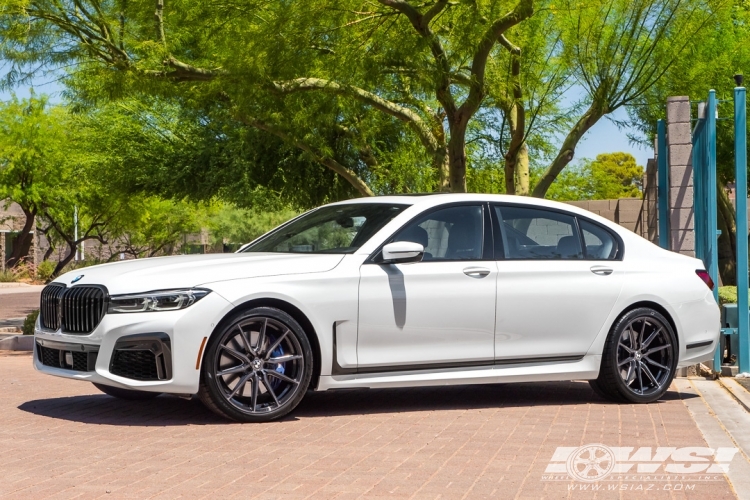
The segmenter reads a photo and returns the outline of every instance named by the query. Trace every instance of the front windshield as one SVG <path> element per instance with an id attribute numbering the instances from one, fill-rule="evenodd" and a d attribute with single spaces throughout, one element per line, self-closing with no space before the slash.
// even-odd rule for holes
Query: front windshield
<path id="1" fill-rule="evenodd" d="M 362 203 L 331 206 L 326 206 L 310 212 L 288 224 L 272 232 L 246 248 L 243 252 L 321 253 L 353 253 L 396 216 L 409 206 L 381 203 Z"/>

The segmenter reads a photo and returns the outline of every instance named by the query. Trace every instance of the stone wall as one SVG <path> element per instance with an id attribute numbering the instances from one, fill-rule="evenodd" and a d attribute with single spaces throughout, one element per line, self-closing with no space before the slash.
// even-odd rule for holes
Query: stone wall
<path id="1" fill-rule="evenodd" d="M 623 199 L 605 200 L 571 201 L 566 203 L 589 211 L 618 224 L 653 242 L 655 233 L 655 227 L 650 226 L 648 212 L 644 209 L 648 204 L 643 199 L 633 198 L 621 198 Z"/>
<path id="2" fill-rule="evenodd" d="M 669 176 L 670 250 L 695 257 L 695 255 L 692 149 L 691 114 L 689 98 L 685 96 L 668 97 L 667 104 L 667 137 Z"/>

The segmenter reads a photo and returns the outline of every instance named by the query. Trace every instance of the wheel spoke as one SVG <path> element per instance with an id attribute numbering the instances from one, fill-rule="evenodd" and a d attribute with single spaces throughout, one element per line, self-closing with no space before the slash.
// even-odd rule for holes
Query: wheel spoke
<path id="1" fill-rule="evenodd" d="M 636 346 L 640 349 L 642 349 L 643 343 L 645 330 L 647 323 L 647 321 L 644 317 L 640 333 L 639 334 L 638 345 Z"/>
<path id="2" fill-rule="evenodd" d="M 224 376 L 241 372 L 245 371 L 247 369 L 247 365 L 243 364 L 241 364 L 230 368 L 222 370 L 217 372 L 217 376 Z"/>
<path id="3" fill-rule="evenodd" d="M 632 349 L 621 342 L 619 344 L 619 347 L 621 347 L 627 351 L 627 352 L 632 354 L 632 353 L 636 352 Z"/>
<path id="4" fill-rule="evenodd" d="M 662 328 L 658 328 L 649 336 L 647 340 L 643 342 L 641 349 L 644 349 L 648 347 L 656 336 L 662 331 Z"/>
<path id="5" fill-rule="evenodd" d="M 641 370 L 645 371 L 646 374 L 648 378 L 649 378 L 656 388 L 660 387 L 659 383 L 653 375 L 649 368 L 645 364 L 641 363 L 639 363 Z"/>
<path id="6" fill-rule="evenodd" d="M 266 374 L 270 376 L 273 376 L 283 381 L 296 385 L 300 383 L 300 382 L 289 377 L 284 374 L 274 371 L 267 371 Z"/>
<path id="7" fill-rule="evenodd" d="M 630 386 L 634 380 L 634 378 L 632 382 L 630 379 L 633 372 L 633 368 L 635 363 L 634 359 L 633 359 L 628 366 L 628 370 L 624 379 L 626 385 Z"/>
<path id="8" fill-rule="evenodd" d="M 247 374 L 239 381 L 230 394 L 229 393 L 228 399 L 232 398 L 239 392 L 241 393 L 240 389 L 244 388 L 244 387 L 247 382 L 252 376 L 252 374 Z"/>
<path id="9" fill-rule="evenodd" d="M 251 399 L 252 411 L 255 412 L 256 410 L 257 400 L 259 385 L 259 378 L 257 373 L 253 373 L 252 388 Z"/>
<path id="10" fill-rule="evenodd" d="M 263 345 L 265 341 L 268 322 L 268 318 L 264 318 L 263 324 L 260 330 L 256 346 L 257 353 L 262 353 Z"/>
<path id="11" fill-rule="evenodd" d="M 265 372 L 262 373 L 263 381 L 263 382 L 267 390 L 274 400 L 277 406 L 279 405 L 279 401 L 270 383 L 269 383 Z"/>
<path id="12" fill-rule="evenodd" d="M 644 356 L 642 359 L 647 362 L 661 369 L 665 370 L 669 370 L 669 368 L 661 364 L 654 361 L 649 358 Z"/>
<path id="13" fill-rule="evenodd" d="M 256 351 L 253 348 L 251 344 L 250 339 L 247 333 L 242 329 L 241 325 L 238 324 L 238 328 L 239 330 L 247 351 L 249 353 L 254 357 L 257 357 Z"/>
<path id="14" fill-rule="evenodd" d="M 265 359 L 267 362 L 271 355 L 271 354 L 280 344 L 290 331 L 290 330 L 286 329 L 284 333 L 279 336 L 276 340 L 268 349 L 265 355 Z"/>
<path id="15" fill-rule="evenodd" d="M 291 355 L 284 355 L 282 356 L 269 358 L 267 361 L 269 363 L 283 363 L 294 360 L 301 359 L 304 357 L 301 355 L 293 355 L 289 354 Z"/>
<path id="16" fill-rule="evenodd" d="M 630 363 L 635 360 L 634 359 L 633 357 L 630 357 L 624 360 L 619 363 L 618 364 L 618 368 L 626 363 Z"/>
<path id="17" fill-rule="evenodd" d="M 655 352 L 671 347 L 671 344 L 665 344 L 661 346 L 659 346 L 649 350 L 643 354 L 644 356 L 648 356 Z"/>
<path id="18" fill-rule="evenodd" d="M 644 391 L 643 384 L 643 376 L 640 363 L 636 364 L 637 371 L 637 375 L 639 380 L 640 388 L 640 392 L 642 395 Z"/>
<path id="19" fill-rule="evenodd" d="M 221 349 L 242 362 L 247 364 L 251 363 L 248 357 L 231 348 L 226 345 L 221 345 Z"/>

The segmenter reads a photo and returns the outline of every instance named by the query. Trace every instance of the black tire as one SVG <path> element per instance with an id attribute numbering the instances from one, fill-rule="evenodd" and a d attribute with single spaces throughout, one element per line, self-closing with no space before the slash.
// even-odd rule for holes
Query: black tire
<path id="1" fill-rule="evenodd" d="M 597 378 L 593 380 L 589 380 L 588 382 L 590 386 L 594 392 L 596 394 L 603 399 L 610 401 L 625 402 L 626 400 L 617 394 L 618 395 L 613 395 L 606 392 L 599 386 Z"/>
<path id="2" fill-rule="evenodd" d="M 634 403 L 651 403 L 661 398 L 668 389 L 676 373 L 678 353 L 678 346 L 675 333 L 668 320 L 658 311 L 645 307 L 629 311 L 615 322 L 605 343 L 599 376 L 596 380 L 590 381 L 592 388 L 599 394 L 612 401 Z"/>
<path id="3" fill-rule="evenodd" d="M 93 385 L 102 392 L 110 396 L 126 400 L 149 400 L 155 398 L 162 393 L 145 391 L 133 390 L 116 387 L 95 383 Z"/>
<path id="4" fill-rule="evenodd" d="M 311 380 L 313 371 L 313 360 L 312 349 L 306 333 L 296 320 L 284 311 L 269 307 L 259 307 L 250 310 L 237 312 L 227 319 L 210 337 L 201 367 L 201 380 L 198 395 L 202 402 L 212 411 L 226 418 L 241 422 L 265 422 L 280 418 L 292 411 L 304 397 Z"/>

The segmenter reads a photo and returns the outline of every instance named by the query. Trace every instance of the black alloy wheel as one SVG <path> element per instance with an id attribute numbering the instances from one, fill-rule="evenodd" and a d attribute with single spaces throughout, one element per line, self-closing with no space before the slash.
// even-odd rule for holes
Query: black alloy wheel
<path id="1" fill-rule="evenodd" d="M 226 322 L 224 327 L 214 333 L 210 338 L 203 362 L 199 397 L 210 410 L 230 419 L 243 422 L 265 422 L 284 416 L 296 407 L 304 396 L 312 377 L 312 350 L 305 332 L 296 320 L 282 310 L 268 307 L 261 307 L 236 314 Z"/>
<path id="2" fill-rule="evenodd" d="M 668 389 L 676 373 L 678 348 L 675 332 L 665 317 L 657 311 L 649 308 L 638 308 L 625 314 L 615 323 L 605 344 L 599 377 L 595 380 L 590 381 L 592 388 L 599 394 L 612 400 L 621 402 L 644 403 L 654 402 L 663 396 Z"/>

